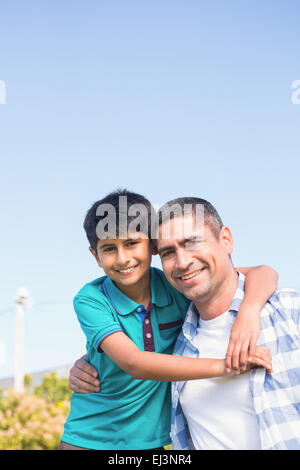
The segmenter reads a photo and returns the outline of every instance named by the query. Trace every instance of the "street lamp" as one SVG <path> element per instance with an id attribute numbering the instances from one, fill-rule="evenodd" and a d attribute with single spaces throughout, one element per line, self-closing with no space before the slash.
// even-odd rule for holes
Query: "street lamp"
<path id="1" fill-rule="evenodd" d="M 31 306 L 32 302 L 29 292 L 25 287 L 19 287 L 17 297 L 14 299 L 16 303 L 16 347 L 15 366 L 14 385 L 14 391 L 20 393 L 24 392 L 24 305 Z"/>

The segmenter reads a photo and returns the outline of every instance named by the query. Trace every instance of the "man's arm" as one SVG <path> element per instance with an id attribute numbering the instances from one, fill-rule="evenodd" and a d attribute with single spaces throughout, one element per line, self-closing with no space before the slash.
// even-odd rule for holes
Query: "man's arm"
<path id="1" fill-rule="evenodd" d="M 232 328 L 226 356 L 226 367 L 229 373 L 232 369 L 236 371 L 243 370 L 247 367 L 248 357 L 252 357 L 254 353 L 256 344 L 260 333 L 260 313 L 268 299 L 273 294 L 277 287 L 278 277 L 278 273 L 268 266 L 262 265 L 251 268 L 234 268 L 238 271 L 242 272 L 245 276 L 245 294 L 236 319 Z"/>

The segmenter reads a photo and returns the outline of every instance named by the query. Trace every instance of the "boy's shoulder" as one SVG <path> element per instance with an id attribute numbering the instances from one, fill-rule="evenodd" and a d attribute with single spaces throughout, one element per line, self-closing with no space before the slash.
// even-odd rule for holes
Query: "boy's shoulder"
<path id="1" fill-rule="evenodd" d="M 77 293 L 74 297 L 74 301 L 75 301 L 81 298 L 88 298 L 92 300 L 99 301 L 106 299 L 102 291 L 101 287 L 107 276 L 103 276 L 101 277 L 93 280 L 85 284 Z"/>

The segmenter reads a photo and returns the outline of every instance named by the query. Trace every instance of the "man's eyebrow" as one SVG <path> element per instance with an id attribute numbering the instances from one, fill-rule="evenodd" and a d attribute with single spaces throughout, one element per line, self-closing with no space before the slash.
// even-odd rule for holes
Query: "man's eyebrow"
<path id="1" fill-rule="evenodd" d="M 158 250 L 158 254 L 160 254 L 165 251 L 172 249 L 174 247 L 171 245 L 163 247 L 162 248 Z"/>
<path id="2" fill-rule="evenodd" d="M 193 241 L 202 240 L 204 239 L 202 235 L 192 235 L 182 240 L 177 244 L 181 245 L 185 245 L 185 244 Z M 160 254 L 165 251 L 169 250 L 174 249 L 174 247 L 173 245 L 169 245 L 163 247 L 158 250 L 158 254 Z"/>
<path id="3" fill-rule="evenodd" d="M 191 235 L 191 236 L 186 238 L 183 242 L 184 243 L 190 242 L 193 241 L 202 240 L 204 239 L 203 235 Z"/>

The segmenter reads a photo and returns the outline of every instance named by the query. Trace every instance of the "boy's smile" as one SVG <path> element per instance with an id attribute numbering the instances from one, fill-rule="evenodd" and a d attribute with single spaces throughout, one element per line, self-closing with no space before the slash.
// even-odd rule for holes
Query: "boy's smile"
<path id="1" fill-rule="evenodd" d="M 98 240 L 96 254 L 91 248 L 90 250 L 95 257 L 99 266 L 103 269 L 106 275 L 113 280 L 119 289 L 129 297 L 133 286 L 137 292 L 137 287 L 142 287 L 145 282 L 150 284 L 150 274 L 149 270 L 152 256 L 149 239 L 142 233 L 137 232 L 133 233 L 128 233 L 126 239 L 120 238 Z"/>

